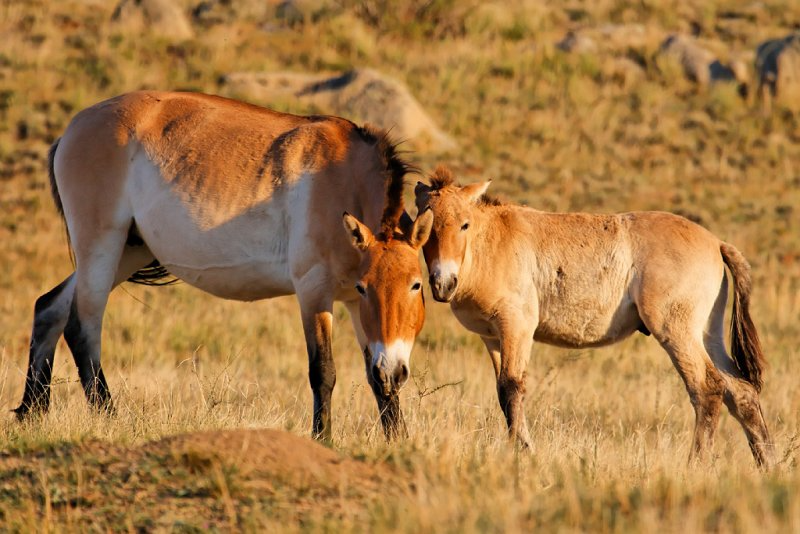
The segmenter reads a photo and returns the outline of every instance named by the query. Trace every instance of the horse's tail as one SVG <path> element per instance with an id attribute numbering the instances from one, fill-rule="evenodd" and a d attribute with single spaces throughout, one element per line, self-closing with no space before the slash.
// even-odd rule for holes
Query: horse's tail
<path id="1" fill-rule="evenodd" d="M 744 379 L 753 385 L 756 391 L 760 392 L 763 385 L 763 374 L 766 362 L 756 328 L 750 315 L 749 306 L 752 287 L 750 266 L 740 251 L 730 244 L 722 242 L 720 248 L 723 260 L 730 271 L 733 282 L 733 303 L 731 323 L 731 350 L 733 358 Z"/>
<path id="2" fill-rule="evenodd" d="M 63 222 L 71 261 L 74 267 L 75 260 L 69 232 L 66 222 L 63 207 L 63 203 L 59 193 L 55 172 L 54 164 L 56 154 L 61 138 L 57 138 L 50 148 L 48 154 L 48 171 L 51 194 L 56 208 Z"/>
<path id="3" fill-rule="evenodd" d="M 59 137 L 51 146 L 48 153 L 48 170 L 51 194 L 57 209 L 62 218 L 64 217 L 63 206 L 59 193 L 55 175 L 54 162 L 57 149 L 61 139 Z"/>

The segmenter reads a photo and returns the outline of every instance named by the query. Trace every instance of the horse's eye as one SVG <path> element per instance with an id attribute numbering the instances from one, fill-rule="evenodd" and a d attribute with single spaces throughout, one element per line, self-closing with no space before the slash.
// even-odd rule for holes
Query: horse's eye
<path id="1" fill-rule="evenodd" d="M 416 282 L 412 285 L 411 290 L 413 291 L 417 291 L 421 289 L 421 284 L 420 282 Z"/>
<path id="2" fill-rule="evenodd" d="M 461 227 L 461 231 L 466 231 L 469 227 L 469 222 L 465 222 Z"/>
<path id="3" fill-rule="evenodd" d="M 367 295 L 366 294 L 366 291 L 364 287 L 361 283 L 359 283 L 355 285 L 356 290 L 363 296 Z"/>

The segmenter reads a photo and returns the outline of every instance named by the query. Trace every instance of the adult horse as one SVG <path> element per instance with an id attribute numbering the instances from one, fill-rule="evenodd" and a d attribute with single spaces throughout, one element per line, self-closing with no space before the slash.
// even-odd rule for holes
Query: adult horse
<path id="1" fill-rule="evenodd" d="M 429 186 L 419 182 L 415 191 L 419 214 L 428 209 L 434 213 L 434 228 L 424 250 L 434 299 L 448 303 L 462 325 L 481 336 L 492 359 L 496 375 L 499 400 L 512 436 L 525 445 L 530 442 L 523 408 L 524 376 L 533 341 L 574 348 L 610 345 L 638 331 L 653 335 L 668 354 L 685 384 L 697 417 L 691 457 L 700 457 L 712 443 L 722 402 L 742 425 L 757 463 L 769 466 L 775 457 L 759 401 L 764 360 L 757 333 L 748 311 L 751 288 L 749 265 L 739 251 L 698 225 L 676 215 L 660 212 L 637 212 L 612 215 L 543 212 L 524 207 L 497 203 L 483 197 L 489 182 L 458 187 L 448 169 L 437 168 Z M 728 288 L 725 266 L 729 268 L 734 289 L 732 321 L 732 359 L 726 352 L 722 333 Z"/>
<path id="2" fill-rule="evenodd" d="M 424 320 L 417 253 L 431 224 L 430 216 L 416 224 L 404 219 L 404 234 L 398 234 L 402 210 L 403 177 L 409 169 L 385 133 L 330 116 L 294 116 L 203 93 L 133 92 L 100 103 L 78 113 L 49 153 L 50 184 L 55 202 L 65 221 L 75 260 L 75 272 L 37 300 L 24 395 L 17 416 L 48 409 L 54 350 L 62 331 L 77 365 L 81 382 L 90 403 L 100 408 L 111 408 L 111 395 L 99 361 L 102 319 L 110 291 L 124 281 L 156 284 L 171 275 L 218 297 L 249 301 L 296 293 L 300 305 L 309 361 L 309 378 L 314 397 L 313 436 L 331 439 L 330 403 L 336 375 L 331 350 L 332 302 L 342 300 L 350 311 L 388 437 L 403 429 L 397 392 L 407 377 L 410 346 L 398 353 L 394 341 L 413 339 Z M 396 265 L 390 287 L 373 282 L 369 302 L 360 297 L 353 284 Z M 349 227 L 358 225 L 360 237 L 370 228 L 381 229 L 377 238 L 355 240 Z M 399 276 L 405 276 L 406 294 L 395 291 Z M 346 233 L 341 225 L 343 211 L 353 214 L 345 217 Z"/>

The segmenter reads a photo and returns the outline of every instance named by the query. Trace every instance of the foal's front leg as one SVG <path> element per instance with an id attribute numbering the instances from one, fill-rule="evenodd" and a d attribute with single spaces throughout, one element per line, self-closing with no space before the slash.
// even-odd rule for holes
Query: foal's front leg
<path id="1" fill-rule="evenodd" d="M 518 444 L 526 448 L 531 446 L 524 409 L 525 379 L 525 371 L 530 355 L 534 333 L 519 329 L 512 329 L 501 333 L 501 338 L 486 344 L 494 362 L 497 358 L 496 354 L 499 347 L 499 365 L 495 363 L 498 397 L 499 402 L 507 421 L 510 438 L 515 439 Z"/>

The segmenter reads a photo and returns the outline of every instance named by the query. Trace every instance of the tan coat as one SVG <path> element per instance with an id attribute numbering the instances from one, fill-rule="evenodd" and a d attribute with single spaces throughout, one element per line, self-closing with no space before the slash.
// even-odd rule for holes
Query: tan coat
<path id="1" fill-rule="evenodd" d="M 724 399 L 734 416 L 742 423 L 759 465 L 773 462 L 773 450 L 758 401 L 764 361 L 756 330 L 749 315 L 750 276 L 748 263 L 734 247 L 723 242 L 700 226 L 678 216 L 661 212 L 640 212 L 606 215 L 575 213 L 551 213 L 491 201 L 483 197 L 489 182 L 458 187 L 449 171 L 440 167 L 431 178 L 432 185 L 418 184 L 416 190 L 417 208 L 434 214 L 433 232 L 424 250 L 434 298 L 448 303 L 462 325 L 481 336 L 492 358 L 498 383 L 498 394 L 512 435 L 526 445 L 529 439 L 522 406 L 525 370 L 533 341 L 575 348 L 613 344 L 637 331 L 653 335 L 669 355 L 685 383 L 697 416 L 693 454 L 701 455 L 712 441 L 720 406 Z M 732 359 L 726 352 L 723 340 L 723 321 L 728 288 L 725 267 L 729 267 L 734 285 Z"/>
<path id="2" fill-rule="evenodd" d="M 342 227 L 342 214 L 347 211 L 368 229 L 395 228 L 402 214 L 403 178 L 408 168 L 385 133 L 330 116 L 294 116 L 211 95 L 146 91 L 127 94 L 97 104 L 78 113 L 49 154 L 53 197 L 65 218 L 76 261 L 76 272 L 37 302 L 26 390 L 18 414 L 47 407 L 54 345 L 62 330 L 78 364 L 80 376 L 91 403 L 110 408 L 110 394 L 100 366 L 100 327 L 109 292 L 124 280 L 153 283 L 170 274 L 219 298 L 254 300 L 296 293 L 300 304 L 309 357 L 309 376 L 314 396 L 314 435 L 330 438 L 330 396 L 336 380 L 330 348 L 333 300 L 342 300 L 349 308 L 367 361 L 368 379 L 373 382 L 375 361 L 385 377 L 408 365 L 409 349 L 401 355 L 369 354 L 368 343 L 390 346 L 395 338 L 414 339 L 418 325 L 403 323 L 392 329 L 383 329 L 385 300 L 379 300 L 372 316 L 359 318 L 359 296 L 354 283 L 384 264 L 406 266 L 409 273 L 420 276 L 416 252 L 420 245 L 399 238 L 389 252 L 366 262 Z M 401 382 L 390 382 L 387 392 L 395 397 Z M 378 331 L 377 339 L 368 339 L 365 332 Z M 384 383 L 372 387 L 383 392 Z"/>

